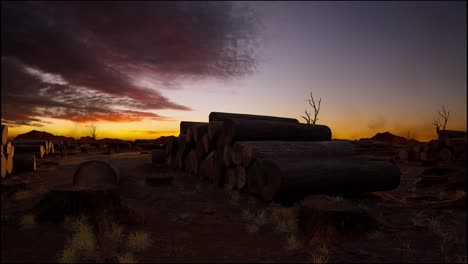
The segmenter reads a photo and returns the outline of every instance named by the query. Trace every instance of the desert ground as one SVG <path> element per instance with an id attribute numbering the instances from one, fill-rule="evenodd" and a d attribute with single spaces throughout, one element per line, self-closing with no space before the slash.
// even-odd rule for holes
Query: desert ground
<path id="1" fill-rule="evenodd" d="M 65 251 L 74 234 L 70 229 L 74 219 L 61 223 L 47 222 L 37 223 L 29 212 L 44 196 L 50 190 L 61 185 L 72 184 L 73 175 L 78 165 L 84 161 L 96 159 L 110 159 L 119 169 L 121 177 L 118 189 L 122 203 L 132 211 L 129 221 L 123 220 L 118 223 L 121 229 L 117 239 L 112 239 L 101 231 L 94 233 L 96 240 L 92 254 L 86 258 L 82 256 L 74 261 L 99 262 L 136 261 L 141 262 L 232 262 L 355 263 L 455 263 L 466 263 L 467 223 L 466 206 L 466 165 L 462 162 L 449 162 L 436 165 L 396 161 L 402 173 L 399 187 L 389 192 L 350 197 L 332 197 L 337 200 L 348 200 L 365 210 L 378 224 L 372 232 L 348 236 L 325 232 L 318 232 L 311 238 L 297 226 L 281 227 L 279 217 L 296 219 L 295 211 L 272 203 L 267 203 L 245 192 L 229 192 L 193 178 L 183 172 L 173 171 L 164 165 L 151 164 L 151 151 L 136 150 L 108 155 L 100 153 L 71 153 L 63 157 L 58 155 L 39 160 L 37 172 L 20 173 L 2 180 L 2 229 L 1 236 L 2 262 L 50 262 L 65 261 Z M 131 250 L 128 243 L 129 235 L 138 231 L 147 234 L 149 238 L 139 250 Z M 419 183 L 421 175 L 430 168 L 449 181 Z M 155 186 L 146 181 L 147 177 L 174 178 L 169 182 L 164 182 Z M 451 182 L 452 178 L 465 179 L 461 181 Z"/>

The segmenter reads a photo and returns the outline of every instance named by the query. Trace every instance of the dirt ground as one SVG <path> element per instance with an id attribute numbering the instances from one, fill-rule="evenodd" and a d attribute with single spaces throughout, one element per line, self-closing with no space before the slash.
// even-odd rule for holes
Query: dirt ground
<path id="1" fill-rule="evenodd" d="M 246 207 L 257 213 L 268 205 L 247 193 L 242 193 L 237 197 L 213 186 L 192 179 L 180 180 L 181 176 L 163 167 L 151 164 L 150 154 L 138 151 L 108 155 L 79 153 L 62 157 L 54 155 L 42 161 L 36 173 L 23 173 L 2 182 L 1 262 L 57 262 L 57 256 L 64 248 L 71 234 L 63 224 L 43 223 L 26 229 L 19 224 L 21 217 L 41 199 L 47 191 L 59 185 L 71 184 L 74 171 L 81 162 L 93 159 L 111 159 L 121 171 L 120 193 L 123 203 L 141 219 L 137 224 L 125 225 L 125 232 L 140 230 L 150 234 L 152 243 L 147 250 L 134 254 L 138 262 L 276 262 L 313 262 L 322 261 L 348 263 L 402 262 L 407 263 L 466 263 L 467 223 L 466 208 L 430 208 L 405 206 L 404 202 L 415 204 L 452 199 L 467 194 L 459 189 L 448 190 L 442 185 L 427 186 L 416 183 L 422 172 L 429 168 L 416 163 L 398 163 L 402 172 L 401 183 L 398 188 L 387 193 L 403 201 L 403 205 L 394 199 L 372 195 L 352 198 L 352 200 L 378 218 L 381 224 L 378 230 L 360 238 L 336 241 L 327 246 L 327 259 L 317 259 L 317 246 L 312 238 L 299 235 L 301 247 L 295 250 L 287 250 L 287 236 L 277 231 L 272 223 L 274 219 L 267 218 L 267 223 L 256 230 L 249 232 L 247 223 L 242 216 Z M 146 183 L 145 178 L 150 175 L 156 176 L 174 174 L 176 178 L 172 183 L 156 187 Z M 6 182 L 26 182 L 25 188 L 7 197 L 3 187 Z M 466 177 L 466 165 L 451 163 L 442 165 L 453 169 L 461 177 Z M 106 245 L 99 245 L 103 252 Z"/>

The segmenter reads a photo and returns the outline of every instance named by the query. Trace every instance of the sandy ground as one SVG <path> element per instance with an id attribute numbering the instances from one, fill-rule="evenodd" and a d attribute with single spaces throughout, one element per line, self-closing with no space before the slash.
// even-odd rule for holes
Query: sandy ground
<path id="1" fill-rule="evenodd" d="M 135 253 L 135 258 L 140 262 L 316 262 L 318 247 L 310 237 L 298 236 L 302 246 L 299 250 L 286 250 L 286 235 L 275 230 L 274 224 L 268 223 L 260 227 L 258 231 L 251 233 L 247 232 L 247 224 L 242 215 L 244 209 L 249 208 L 256 213 L 268 205 L 249 194 L 241 193 L 237 200 L 223 190 L 195 180 L 174 180 L 171 184 L 155 187 L 145 183 L 145 177 L 172 174 L 178 179 L 180 175 L 165 168 L 151 164 L 150 154 L 143 152 L 133 152 L 108 155 L 97 153 L 50 157 L 42 161 L 36 173 L 17 174 L 13 179 L 4 180 L 1 184 L 15 180 L 26 183 L 26 189 L 8 197 L 2 192 L 2 230 L 1 234 L 2 262 L 57 262 L 57 256 L 64 248 L 71 235 L 63 224 L 42 223 L 26 229 L 19 225 L 21 217 L 41 199 L 47 191 L 59 185 L 71 184 L 74 171 L 81 162 L 92 159 L 110 159 L 121 171 L 120 195 L 124 204 L 135 212 L 141 220 L 136 224 L 124 225 L 125 232 L 139 230 L 148 232 L 153 240 L 150 247 L 143 252 Z M 394 201 L 373 196 L 364 196 L 360 198 L 353 197 L 354 201 L 384 222 L 378 231 L 359 238 L 335 241 L 328 245 L 328 262 L 357 263 L 394 262 L 415 263 L 441 263 L 466 262 L 466 209 L 446 208 L 409 208 Z M 388 193 L 403 200 L 418 203 L 451 199 L 463 194 L 460 190 L 447 190 L 443 185 L 425 186 L 416 183 L 419 176 L 426 168 L 417 163 L 398 163 L 402 172 L 401 185 Z M 459 177 L 466 177 L 466 166 L 462 164 L 447 164 L 443 166 L 454 168 Z M 106 245 L 101 245 L 99 250 L 105 251 Z"/>

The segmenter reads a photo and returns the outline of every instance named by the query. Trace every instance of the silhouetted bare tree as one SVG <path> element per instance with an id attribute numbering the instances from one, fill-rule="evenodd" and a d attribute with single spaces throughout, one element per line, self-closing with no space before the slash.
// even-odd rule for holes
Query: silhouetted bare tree
<path id="1" fill-rule="evenodd" d="M 446 111 L 445 107 L 443 105 L 442 107 L 442 114 L 439 110 L 438 113 L 439 117 L 437 118 L 438 119 L 434 118 L 432 123 L 435 127 L 437 133 L 438 135 L 440 130 L 445 130 L 450 114 L 450 110 Z M 444 121 L 441 121 L 441 117 L 442 119 Z"/>
<path id="2" fill-rule="evenodd" d="M 318 114 L 320 110 L 321 98 L 320 99 L 316 101 L 313 96 L 312 91 L 310 94 L 311 99 L 305 100 L 308 101 L 311 106 L 313 107 L 314 111 L 314 115 L 313 120 L 310 115 L 311 113 L 306 110 L 305 111 L 306 116 L 300 116 L 306 120 L 307 124 L 316 124 L 316 122 L 318 119 Z M 318 107 L 317 105 L 318 102 Z"/>
<path id="3" fill-rule="evenodd" d="M 97 128 L 95 124 L 91 124 L 91 137 L 94 139 L 96 139 L 97 134 L 96 132 Z"/>

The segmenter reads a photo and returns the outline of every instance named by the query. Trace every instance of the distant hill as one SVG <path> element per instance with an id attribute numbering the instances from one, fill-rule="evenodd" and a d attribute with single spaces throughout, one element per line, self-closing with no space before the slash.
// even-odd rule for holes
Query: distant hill
<path id="1" fill-rule="evenodd" d="M 393 133 L 388 132 L 384 132 L 382 133 L 378 133 L 374 136 L 370 138 L 362 138 L 359 140 L 370 140 L 381 141 L 389 143 L 395 145 L 404 145 L 415 142 L 419 142 L 417 140 L 411 139 L 407 139 L 407 138 L 392 134 Z"/>
<path id="2" fill-rule="evenodd" d="M 70 137 L 60 136 L 56 136 L 50 133 L 43 131 L 32 130 L 32 131 L 23 134 L 19 134 L 15 139 L 17 140 L 24 139 L 43 140 L 47 140 L 66 141 L 64 142 L 72 141 L 76 141 L 74 138 Z"/>

